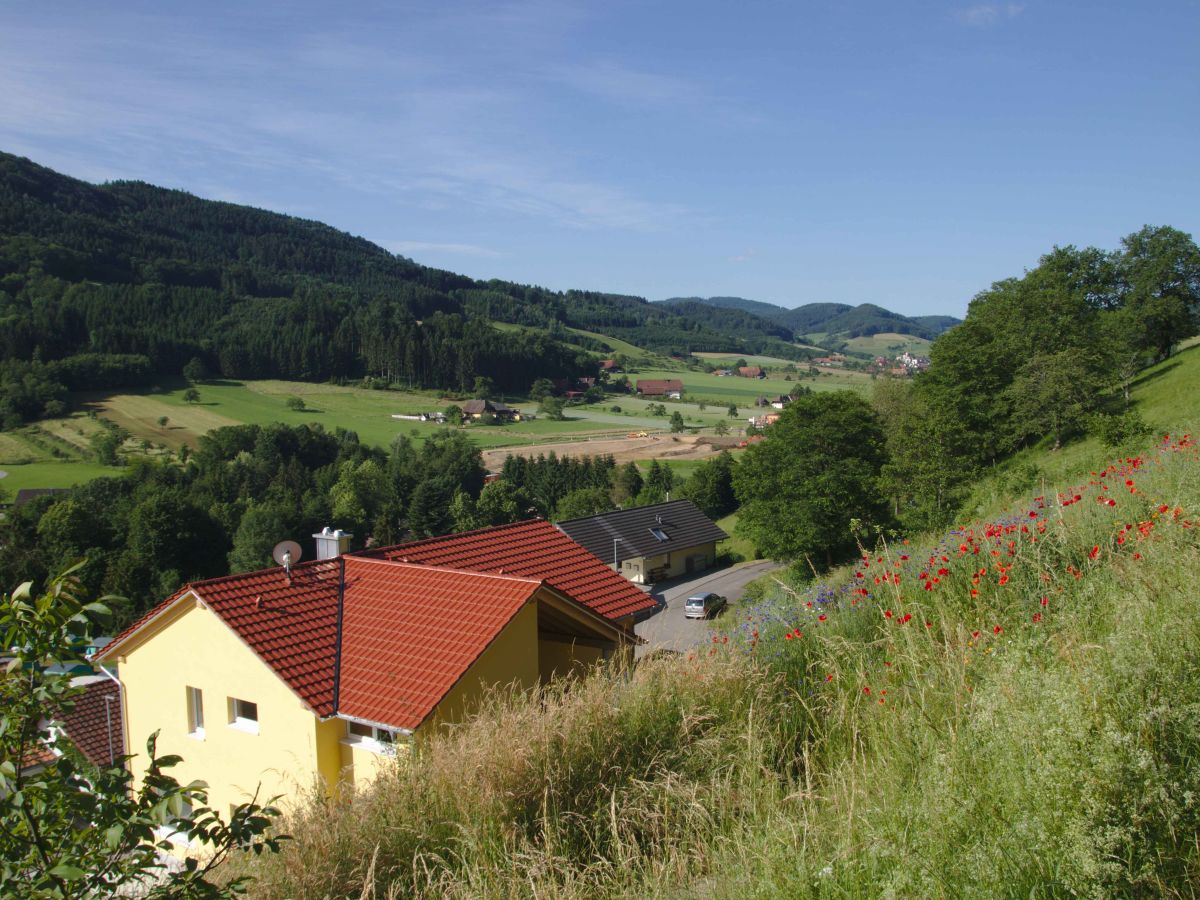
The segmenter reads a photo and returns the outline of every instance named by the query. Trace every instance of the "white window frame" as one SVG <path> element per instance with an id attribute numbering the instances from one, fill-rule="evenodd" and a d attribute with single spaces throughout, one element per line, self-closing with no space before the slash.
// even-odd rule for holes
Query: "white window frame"
<path id="1" fill-rule="evenodd" d="M 346 742 L 350 744 L 377 753 L 388 755 L 394 755 L 396 751 L 396 746 L 402 735 L 399 731 L 352 720 L 347 720 Z M 364 729 L 369 733 L 361 733 Z M 361 730 L 356 733 L 356 728 Z"/>
<path id="2" fill-rule="evenodd" d="M 200 741 L 205 738 L 203 693 L 201 689 L 189 685 L 185 687 L 186 693 L 186 703 L 188 728 L 187 735 Z"/>
<path id="3" fill-rule="evenodd" d="M 255 702 L 229 696 L 228 703 L 229 727 L 253 734 L 259 734 L 258 706 Z M 253 707 L 253 716 L 245 715 L 252 710 L 247 707 Z"/>

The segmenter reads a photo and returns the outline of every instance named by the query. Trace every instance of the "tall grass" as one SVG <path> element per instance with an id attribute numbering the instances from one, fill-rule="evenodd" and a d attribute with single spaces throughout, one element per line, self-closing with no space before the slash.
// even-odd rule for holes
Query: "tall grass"
<path id="1" fill-rule="evenodd" d="M 1200 511 L 1200 460 L 1187 441 L 1098 471 L 1058 493 L 1017 505 L 1007 519 L 967 526 L 927 543 L 879 547 L 834 582 L 800 591 L 785 584 L 694 652 L 624 672 L 604 672 L 530 696 L 498 694 L 476 719 L 428 742 L 412 766 L 398 766 L 352 802 L 332 809 L 312 804 L 287 824 L 296 839 L 279 858 L 258 862 L 256 891 L 264 896 L 921 896 L 1194 895 L 1200 891 L 1200 591 L 1195 519 Z"/>

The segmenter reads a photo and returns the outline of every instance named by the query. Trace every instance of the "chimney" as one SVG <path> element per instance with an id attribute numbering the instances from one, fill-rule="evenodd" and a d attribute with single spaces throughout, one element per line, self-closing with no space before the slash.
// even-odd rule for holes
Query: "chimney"
<path id="1" fill-rule="evenodd" d="M 332 559 L 349 550 L 350 540 L 353 535 L 340 529 L 332 529 L 327 526 L 320 533 L 312 535 L 316 542 L 316 560 Z"/>

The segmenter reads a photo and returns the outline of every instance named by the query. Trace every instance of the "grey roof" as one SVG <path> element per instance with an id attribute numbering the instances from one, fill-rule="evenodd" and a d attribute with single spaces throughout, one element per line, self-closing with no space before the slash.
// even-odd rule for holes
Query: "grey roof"
<path id="1" fill-rule="evenodd" d="M 72 490 L 69 488 L 24 488 L 18 490 L 14 498 L 13 503 L 14 507 L 19 507 L 39 497 L 67 494 Z"/>
<path id="2" fill-rule="evenodd" d="M 616 555 L 621 559 L 658 555 L 671 550 L 679 550 L 725 539 L 729 537 L 689 500 L 678 500 L 650 506 L 638 507 L 557 523 L 558 528 L 601 560 L 611 564 L 613 560 L 614 539 L 621 540 Z M 656 537 L 652 529 L 664 534 L 666 541 Z"/>

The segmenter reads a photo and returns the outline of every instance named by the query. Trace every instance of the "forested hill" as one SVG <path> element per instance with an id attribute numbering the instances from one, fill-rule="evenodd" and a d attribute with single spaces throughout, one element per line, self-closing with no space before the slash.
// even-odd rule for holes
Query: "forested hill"
<path id="1" fill-rule="evenodd" d="M 9 386 L 32 379 L 70 388 L 73 380 L 117 384 L 177 373 L 197 356 L 213 373 L 237 378 L 276 377 L 311 380 L 369 375 L 416 386 L 469 389 L 479 374 L 506 390 L 525 390 L 534 376 L 577 375 L 592 365 L 578 345 L 602 354 L 608 347 L 571 333 L 566 346 L 567 326 L 600 331 L 661 352 L 700 350 L 759 352 L 774 344 L 798 358 L 803 352 L 782 343 L 777 327 L 749 316 L 714 326 L 635 297 L 584 291 L 557 292 L 495 280 L 484 282 L 421 265 L 320 223 L 133 182 L 90 185 L 13 155 L 0 154 L 0 380 Z M 11 388 L 10 397 L 25 417 L 38 414 L 46 391 Z M 492 320 L 530 326 L 532 330 L 497 339 Z"/>
<path id="2" fill-rule="evenodd" d="M 662 301 L 669 307 L 694 309 L 698 306 L 724 311 L 735 310 L 761 317 L 787 329 L 798 337 L 805 334 L 822 333 L 847 338 L 889 332 L 913 335 L 931 340 L 961 321 L 951 316 L 931 316 L 907 317 L 870 303 L 857 306 L 837 303 L 810 303 L 791 309 L 768 303 L 737 297 L 713 297 L 709 298 L 689 297 Z M 722 314 L 714 313 L 715 318 Z"/>

